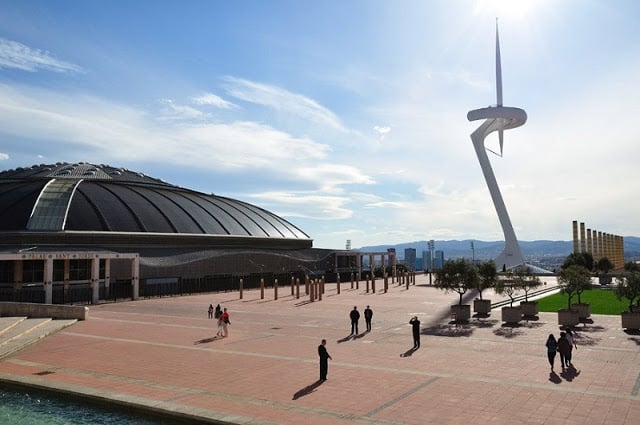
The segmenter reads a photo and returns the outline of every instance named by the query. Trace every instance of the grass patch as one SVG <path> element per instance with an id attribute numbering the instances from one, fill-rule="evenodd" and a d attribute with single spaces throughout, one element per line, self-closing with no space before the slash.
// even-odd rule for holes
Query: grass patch
<path id="1" fill-rule="evenodd" d="M 582 292 L 581 296 L 581 302 L 590 304 L 590 312 L 593 314 L 618 315 L 624 311 L 628 311 L 628 302 L 626 299 L 618 300 L 615 295 L 612 289 L 593 289 Z M 561 309 L 567 309 L 568 297 L 563 294 L 557 293 L 538 300 L 539 312 L 556 312 Z M 572 303 L 578 303 L 577 296 L 572 296 Z"/>

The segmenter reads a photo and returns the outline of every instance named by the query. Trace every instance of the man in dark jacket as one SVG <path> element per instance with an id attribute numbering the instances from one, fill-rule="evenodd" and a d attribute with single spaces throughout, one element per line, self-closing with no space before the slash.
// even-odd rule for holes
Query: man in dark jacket
<path id="1" fill-rule="evenodd" d="M 358 323 L 360 316 L 360 314 L 355 305 L 350 313 L 351 325 L 351 335 L 357 335 L 358 333 Z"/>
<path id="2" fill-rule="evenodd" d="M 365 318 L 367 331 L 370 332 L 371 330 L 371 322 L 373 314 L 373 311 L 371 310 L 369 305 L 367 305 L 367 307 L 364 311 L 364 316 Z"/>
<path id="3" fill-rule="evenodd" d="M 560 355 L 561 365 L 563 370 L 564 368 L 569 366 L 567 356 L 570 356 L 571 346 L 568 340 L 567 340 L 565 332 L 561 332 L 560 337 L 557 342 L 557 351 Z"/>
<path id="4" fill-rule="evenodd" d="M 419 348 L 420 346 L 420 322 L 416 315 L 409 322 L 412 326 L 413 338 L 414 344 L 414 348 Z"/>
<path id="5" fill-rule="evenodd" d="M 318 353 L 320 360 L 320 380 L 324 382 L 327 378 L 328 368 L 328 359 L 332 359 L 325 347 L 326 343 L 326 339 L 322 339 L 321 343 L 318 347 Z"/>

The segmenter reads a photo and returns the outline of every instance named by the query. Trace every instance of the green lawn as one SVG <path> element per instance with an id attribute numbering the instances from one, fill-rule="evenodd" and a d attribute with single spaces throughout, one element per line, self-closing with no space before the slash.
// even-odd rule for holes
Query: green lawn
<path id="1" fill-rule="evenodd" d="M 628 311 L 628 302 L 626 299 L 620 300 L 617 299 L 612 289 L 594 289 L 585 291 L 581 295 L 581 302 L 590 304 L 590 312 L 593 314 L 619 315 L 622 311 Z M 558 310 L 567 308 L 568 296 L 558 293 L 538 300 L 540 312 L 557 312 Z M 572 296 L 572 303 L 578 303 L 577 296 Z"/>

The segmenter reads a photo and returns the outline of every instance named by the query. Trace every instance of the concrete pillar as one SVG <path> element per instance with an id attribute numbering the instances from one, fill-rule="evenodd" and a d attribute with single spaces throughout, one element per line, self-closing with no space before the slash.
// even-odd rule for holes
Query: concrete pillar
<path id="1" fill-rule="evenodd" d="M 586 238 L 587 236 L 586 242 L 587 248 L 587 252 L 590 252 L 594 258 L 595 260 L 595 254 L 593 249 L 592 232 L 590 228 L 587 228 L 587 233 Z"/>
<path id="2" fill-rule="evenodd" d="M 105 260 L 105 274 L 104 278 L 105 290 L 105 296 L 110 299 L 110 284 L 111 280 L 110 273 L 110 269 L 111 259 L 107 258 Z"/>
<path id="3" fill-rule="evenodd" d="M 291 292 L 291 296 L 295 295 L 294 294 L 295 279 L 293 275 L 292 275 L 290 280 Z"/>
<path id="4" fill-rule="evenodd" d="M 597 234 L 598 243 L 600 255 L 600 257 L 604 257 L 606 256 L 604 247 L 604 243 L 601 231 L 598 231 Z"/>
<path id="5" fill-rule="evenodd" d="M 261 299 L 264 299 L 264 279 L 262 276 L 260 279 L 260 289 Z"/>
<path id="6" fill-rule="evenodd" d="M 15 260 L 13 264 L 14 268 L 14 289 L 17 290 L 21 289 L 22 287 L 24 277 L 23 264 L 23 260 Z"/>
<path id="7" fill-rule="evenodd" d="M 243 278 L 240 278 L 239 281 L 239 298 L 242 299 L 243 299 Z"/>
<path id="8" fill-rule="evenodd" d="M 309 295 L 310 291 L 310 280 L 308 275 L 306 273 L 304 277 L 305 291 L 305 295 Z"/>
<path id="9" fill-rule="evenodd" d="M 300 297 L 300 280 L 299 278 L 295 278 L 296 290 L 296 299 L 299 299 Z"/>
<path id="10" fill-rule="evenodd" d="M 308 285 L 309 289 L 308 293 L 309 295 L 309 299 L 312 303 L 315 299 L 314 288 L 314 282 L 315 281 L 311 280 Z"/>
<path id="11" fill-rule="evenodd" d="M 580 252 L 584 253 L 585 252 L 586 252 L 585 230 L 585 225 L 582 221 L 580 224 Z"/>
<path id="12" fill-rule="evenodd" d="M 92 304 L 99 304 L 99 264 L 100 260 L 98 255 L 95 255 L 91 260 L 91 278 L 90 283 L 92 295 Z"/>
<path id="13" fill-rule="evenodd" d="M 317 294 L 318 292 L 318 300 L 320 301 L 322 300 L 322 296 L 324 292 L 324 276 L 323 276 L 318 283 Z"/>
<path id="14" fill-rule="evenodd" d="M 131 273 L 132 295 L 132 299 L 135 300 L 139 299 L 139 257 L 137 253 L 131 261 Z"/>
<path id="15" fill-rule="evenodd" d="M 578 232 L 578 223 L 575 219 L 572 223 L 573 233 L 573 251 L 574 255 L 579 253 Z"/>
<path id="16" fill-rule="evenodd" d="M 366 277 L 366 293 L 369 293 L 369 274 L 367 274 Z"/>
<path id="17" fill-rule="evenodd" d="M 384 273 L 384 293 L 387 293 L 388 289 L 388 278 L 387 273 Z"/>
<path id="18" fill-rule="evenodd" d="M 350 281 L 351 285 L 350 288 L 353 289 L 354 287 L 354 275 L 353 271 L 350 275 Z"/>
<path id="19" fill-rule="evenodd" d="M 45 293 L 45 304 L 52 304 L 53 302 L 53 260 L 50 254 L 44 261 L 44 280 L 43 284 Z"/>

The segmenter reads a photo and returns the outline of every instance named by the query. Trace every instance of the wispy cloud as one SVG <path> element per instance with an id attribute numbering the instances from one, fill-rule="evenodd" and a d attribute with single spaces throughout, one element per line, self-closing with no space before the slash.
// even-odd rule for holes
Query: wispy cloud
<path id="1" fill-rule="evenodd" d="M 374 128 L 373 128 L 376 133 L 378 133 L 378 137 L 380 141 L 383 141 L 387 133 L 388 133 L 391 131 L 391 127 L 378 126 L 374 126 Z"/>
<path id="2" fill-rule="evenodd" d="M 189 106 L 181 105 L 177 104 L 174 100 L 170 99 L 163 99 L 159 102 L 162 104 L 161 114 L 161 118 L 164 119 L 186 120 L 201 119 L 205 117 L 205 114 L 201 111 L 195 108 Z"/>
<path id="3" fill-rule="evenodd" d="M 49 52 L 38 49 L 34 49 L 21 43 L 3 38 L 0 38 L 0 68 L 12 68 L 30 72 L 35 72 L 39 70 L 45 70 L 62 73 L 67 72 L 80 72 L 83 70 L 77 65 L 57 59 L 51 56 Z"/>
<path id="4" fill-rule="evenodd" d="M 192 97 L 192 102 L 198 105 L 207 105 L 212 106 L 223 109 L 230 109 L 236 107 L 236 105 L 212 93 L 204 93 L 198 96 Z"/>
<path id="5" fill-rule="evenodd" d="M 347 219 L 352 217 L 353 211 L 345 206 L 349 202 L 349 198 L 342 196 L 334 196 L 315 193 L 289 191 L 285 192 L 277 191 L 250 194 L 247 196 L 260 201 L 259 204 L 267 206 L 274 212 L 280 215 L 291 217 L 308 218 L 322 220 L 332 220 Z"/>
<path id="6" fill-rule="evenodd" d="M 229 95 L 242 100 L 252 103 L 267 106 L 280 111 L 285 111 L 289 113 L 341 131 L 347 131 L 341 120 L 331 111 L 312 99 L 302 95 L 294 93 L 278 87 L 233 77 L 224 77 L 226 83 L 225 87 Z"/>
<path id="7" fill-rule="evenodd" d="M 7 160 L 9 159 L 9 155 L 5 153 L 1 152 L 0 153 L 0 160 Z"/>

